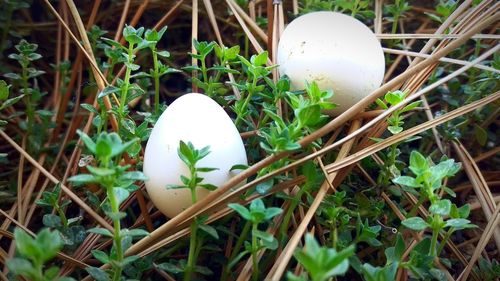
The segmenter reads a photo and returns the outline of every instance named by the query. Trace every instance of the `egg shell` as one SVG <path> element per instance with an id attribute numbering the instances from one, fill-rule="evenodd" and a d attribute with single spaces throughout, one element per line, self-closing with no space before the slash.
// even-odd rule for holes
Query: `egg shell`
<path id="1" fill-rule="evenodd" d="M 244 144 L 239 133 L 231 119 L 219 104 L 210 98 L 202 94 L 190 93 L 182 96 L 175 100 L 162 114 L 155 125 L 152 131 L 146 146 L 143 170 L 148 179 L 145 183 L 148 194 L 156 207 L 170 219 L 192 205 L 190 189 L 168 189 L 166 185 L 181 185 L 180 175 L 189 176 L 189 171 L 184 163 L 180 159 L 177 152 L 180 141 L 191 142 L 197 150 L 210 145 L 210 153 L 197 163 L 197 167 L 203 167 L 218 168 L 218 170 L 198 174 L 204 179 L 203 183 L 209 183 L 219 187 L 237 173 L 229 171 L 236 164 L 248 165 Z M 197 196 L 198 200 L 208 195 L 209 190 L 197 187 Z"/>
<path id="2" fill-rule="evenodd" d="M 385 63 L 383 51 L 380 43 L 372 31 L 360 21 L 352 17 L 337 12 L 315 12 L 306 14 L 295 19 L 286 27 L 279 41 L 277 52 L 277 61 L 281 75 L 290 76 L 292 90 L 305 90 L 306 81 L 310 82 L 315 81 L 322 90 L 333 89 L 334 93 L 333 102 L 338 104 L 338 107 L 329 113 L 336 115 L 343 112 L 379 87 L 382 83 L 385 70 Z"/>

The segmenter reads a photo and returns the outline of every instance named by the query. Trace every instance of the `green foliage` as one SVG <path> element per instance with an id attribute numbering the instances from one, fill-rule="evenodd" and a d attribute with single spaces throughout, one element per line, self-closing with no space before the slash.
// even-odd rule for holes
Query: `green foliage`
<path id="1" fill-rule="evenodd" d="M 143 73 L 143 72 L 136 74 L 136 77 L 140 77 L 141 75 L 150 77 L 154 78 L 155 94 L 154 115 L 156 120 L 160 117 L 160 100 L 159 96 L 160 84 L 160 78 L 165 75 L 171 73 L 178 72 L 178 70 L 169 67 L 160 60 L 159 61 L 158 57 L 166 59 L 170 57 L 170 53 L 165 50 L 161 51 L 157 50 L 157 45 L 160 41 L 167 30 L 167 25 L 158 31 L 147 29 L 144 35 L 144 40 L 148 42 L 149 50 L 150 48 L 153 58 L 153 69 L 150 70 L 149 73 Z"/>
<path id="2" fill-rule="evenodd" d="M 388 4 L 383 6 L 384 8 L 384 12 L 390 16 L 386 18 L 392 23 L 391 33 L 394 34 L 396 33 L 399 20 L 403 17 L 405 13 L 411 9 L 411 7 L 406 0 L 395 0 L 393 4 Z"/>
<path id="3" fill-rule="evenodd" d="M 120 211 L 119 207 L 121 203 L 127 199 L 132 191 L 136 190 L 135 181 L 143 181 L 147 179 L 142 172 L 136 171 L 129 171 L 130 165 L 126 165 L 122 166 L 117 164 L 123 153 L 133 144 L 135 140 L 123 142 L 118 134 L 114 133 L 100 133 L 95 141 L 83 132 L 77 131 L 86 147 L 94 156 L 97 166 L 85 166 L 91 174 L 82 174 L 76 175 L 67 179 L 78 184 L 98 183 L 106 192 L 110 211 L 106 211 L 107 216 L 113 221 L 114 227 L 114 231 L 112 234 L 108 229 L 95 228 L 89 231 L 90 232 L 99 234 L 113 238 L 113 246 L 109 256 L 101 251 L 91 253 L 100 261 L 104 263 L 111 263 L 112 267 L 112 280 L 121 280 L 122 272 L 123 268 L 137 259 L 137 256 L 124 257 L 124 252 L 131 244 L 133 238 L 148 235 L 148 232 L 140 229 L 122 229 L 120 220 L 127 215 Z M 109 273 L 101 269 L 95 267 L 91 267 L 86 269 L 95 280 L 110 280 Z M 133 41 L 134 36 L 130 35 Z"/>
<path id="4" fill-rule="evenodd" d="M 403 164 L 404 163 L 398 163 L 397 158 L 400 153 L 397 142 L 391 146 L 388 153 L 384 157 L 384 165 L 382 171 L 379 175 L 378 182 L 385 186 L 388 186 L 392 177 L 400 175 L 400 170 Z M 397 135 L 403 131 L 404 119 L 403 113 L 411 111 L 420 105 L 420 101 L 416 101 L 407 105 L 400 109 L 395 110 L 387 119 L 388 127 L 388 131 L 393 135 Z M 398 91 L 391 91 L 385 94 L 384 99 L 377 99 L 375 104 L 386 110 L 403 102 L 406 96 L 405 92 L 397 90 Z"/>
<path id="5" fill-rule="evenodd" d="M 311 234 L 306 234 L 305 239 L 305 246 L 303 250 L 297 249 L 294 255 L 297 260 L 305 269 L 313 281 L 326 281 L 333 277 L 345 274 L 349 267 L 349 257 L 353 256 L 355 251 L 355 247 L 351 246 L 339 252 L 332 248 L 322 247 L 319 244 Z M 298 277 L 289 272 L 287 276 L 289 280 L 310 280 L 304 276 Z"/>
<path id="6" fill-rule="evenodd" d="M 26 108 L 26 122 L 20 126 L 27 131 L 29 143 L 29 152 L 37 154 L 46 137 L 45 133 L 50 124 L 50 118 L 53 113 L 42 110 L 36 110 L 42 97 L 46 95 L 37 88 L 30 85 L 30 83 L 46 72 L 36 69 L 32 64 L 43 57 L 35 51 L 39 48 L 37 44 L 30 43 L 23 39 L 14 47 L 18 51 L 7 56 L 10 58 L 17 61 L 21 67 L 21 73 L 8 73 L 4 74 L 5 77 L 11 79 L 21 95 L 15 97 L 4 101 L 2 105 L 2 109 L 15 103 L 23 98 Z M 36 124 L 35 113 L 42 117 L 43 124 Z M 35 130 L 42 133 L 34 134 Z M 5 86 L 3 90 L 5 93 Z"/>
<path id="7" fill-rule="evenodd" d="M 454 0 L 440 0 L 438 5 L 437 5 L 435 10 L 437 14 L 429 13 L 424 13 L 428 16 L 433 20 L 440 23 L 443 23 L 448 17 L 458 6 L 459 2 Z"/>
<path id="8" fill-rule="evenodd" d="M 482 257 L 480 257 L 478 261 L 476 266 L 474 268 L 475 273 L 479 275 L 482 281 L 483 280 L 488 281 L 492 281 L 499 277 L 500 275 L 500 266 L 497 260 L 495 260 L 489 261 Z"/>
<path id="9" fill-rule="evenodd" d="M 55 266 L 45 269 L 45 264 L 55 257 L 62 247 L 63 243 L 58 232 L 56 231 L 52 232 L 48 229 L 44 229 L 41 231 L 33 238 L 23 230 L 17 227 L 14 232 L 14 240 L 19 257 L 15 257 L 6 261 L 6 266 L 17 276 L 21 276 L 30 280 L 37 281 L 50 281 L 54 280 L 61 281 L 67 281 L 74 280 L 73 278 L 65 277 L 57 277 L 59 270 L 59 268 Z"/>
<path id="10" fill-rule="evenodd" d="M 366 0 L 349 1 L 347 0 L 307 0 L 301 1 L 300 12 L 302 14 L 304 14 L 316 11 L 335 11 L 347 14 L 353 17 L 360 19 L 373 19 L 375 16 L 372 5 L 372 1 Z"/>
<path id="11" fill-rule="evenodd" d="M 55 214 L 50 213 L 43 215 L 43 224 L 47 227 L 53 228 L 58 231 L 65 246 L 73 248 L 82 243 L 86 236 L 85 228 L 77 223 L 81 221 L 82 217 L 67 218 L 65 213 L 67 206 L 71 205 L 71 200 L 67 199 L 60 200 L 61 196 L 61 188 L 59 184 L 54 187 L 53 191 L 43 191 L 41 199 L 37 200 L 36 204 L 50 209 L 50 211 L 54 211 Z"/>
<path id="12" fill-rule="evenodd" d="M 409 191 L 413 191 L 420 196 L 418 203 L 402 223 L 407 228 L 417 231 L 421 231 L 430 228 L 433 233 L 429 250 L 428 255 L 434 257 L 439 255 L 447 239 L 457 230 L 474 227 L 467 218 L 469 213 L 469 209 L 468 204 L 459 208 L 448 199 L 443 199 L 441 195 L 443 193 L 454 196 L 453 192 L 443 184 L 444 179 L 455 175 L 460 170 L 460 164 L 451 159 L 444 159 L 436 165 L 417 151 L 412 151 L 410 158 L 409 168 L 415 176 L 400 176 L 393 179 L 394 183 L 402 185 Z M 428 209 L 430 216 L 426 219 L 418 217 L 414 217 L 416 210 L 425 200 L 429 200 L 430 204 Z M 439 247 L 437 244 L 438 235 L 443 229 L 447 229 L 444 239 Z"/>
<path id="13" fill-rule="evenodd" d="M 231 65 L 235 63 L 241 48 L 237 45 L 229 48 L 224 46 L 221 46 L 214 42 L 199 42 L 195 39 L 193 39 L 193 44 L 197 53 L 190 53 L 191 57 L 197 60 L 202 65 L 193 65 L 184 67 L 184 70 L 189 71 L 196 71 L 201 74 L 201 79 L 198 77 L 193 77 L 193 83 L 211 97 L 224 104 L 224 101 L 218 97 L 224 95 L 228 94 L 228 89 L 221 81 L 223 75 L 232 74 L 240 74 L 237 70 L 232 69 Z M 217 59 L 217 62 L 210 67 L 207 66 L 207 61 L 209 57 L 214 52 Z"/>
<path id="14" fill-rule="evenodd" d="M 207 156 L 210 152 L 210 148 L 211 147 L 207 146 L 201 149 L 196 149 L 191 142 L 186 143 L 181 140 L 179 144 L 178 153 L 179 158 L 181 159 L 188 168 L 190 173 L 189 177 L 181 175 L 180 179 L 183 185 L 168 185 L 167 188 L 177 189 L 180 188 L 186 188 L 190 189 L 192 196 L 192 203 L 196 203 L 196 188 L 199 187 L 204 188 L 208 190 L 213 190 L 218 187 L 208 183 L 203 183 L 204 178 L 200 177 L 199 173 L 211 172 L 212 171 L 217 170 L 217 168 L 205 167 L 198 167 L 196 166 L 199 161 Z"/>
<path id="15" fill-rule="evenodd" d="M 258 225 L 265 222 L 282 213 L 283 209 L 276 207 L 272 207 L 266 208 L 261 198 L 257 198 L 251 202 L 250 207 L 247 208 L 237 203 L 232 203 L 228 204 L 228 207 L 234 210 L 247 221 L 251 222 L 252 230 L 251 234 L 252 238 L 251 244 L 245 241 L 245 250 L 239 253 L 239 255 L 229 262 L 231 264 L 228 266 L 228 270 L 239 261 L 239 260 L 249 253 L 252 257 L 253 266 L 252 275 L 252 280 L 258 280 L 259 272 L 258 268 L 257 253 L 262 249 L 268 249 L 275 250 L 278 246 L 278 242 L 274 236 L 269 233 L 258 230 Z"/>
<path id="16" fill-rule="evenodd" d="M 210 152 L 210 147 L 207 146 L 197 150 L 191 142 L 186 143 L 181 140 L 177 151 L 179 157 L 188 169 L 190 174 L 187 176 L 181 175 L 180 179 L 183 185 L 169 185 L 166 187 L 175 189 L 182 188 L 186 188 L 190 190 L 193 205 L 197 202 L 196 189 L 201 188 L 212 190 L 216 189 L 217 187 L 209 183 L 203 183 L 204 178 L 200 177 L 198 173 L 205 173 L 217 170 L 217 168 L 205 167 L 197 167 L 198 162 L 207 156 Z M 204 273 L 202 272 L 209 273 L 203 268 L 196 265 L 197 256 L 202 246 L 202 236 L 198 233 L 198 229 L 200 229 L 206 234 L 218 240 L 218 234 L 215 228 L 205 224 L 207 217 L 196 217 L 194 221 L 191 224 L 190 243 L 187 264 L 184 259 L 179 265 L 175 265 L 168 263 L 164 266 L 171 269 L 174 268 L 179 269 L 177 273 L 184 272 L 184 280 L 191 280 L 191 276 L 193 272 Z"/>

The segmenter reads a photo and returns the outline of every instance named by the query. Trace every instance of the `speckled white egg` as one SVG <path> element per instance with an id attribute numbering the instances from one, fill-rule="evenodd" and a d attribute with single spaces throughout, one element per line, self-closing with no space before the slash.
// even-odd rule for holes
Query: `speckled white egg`
<path id="1" fill-rule="evenodd" d="M 198 162 L 197 166 L 215 168 L 219 170 L 198 174 L 205 179 L 202 183 L 209 183 L 219 187 L 233 176 L 235 172 L 230 170 L 234 165 L 239 164 L 247 165 L 247 158 L 243 142 L 234 124 L 223 108 L 210 98 L 202 94 L 190 93 L 180 97 L 171 104 L 160 117 L 152 131 L 145 150 L 143 170 L 148 179 L 145 183 L 148 194 L 156 207 L 170 219 L 192 205 L 190 189 L 168 189 L 166 185 L 181 185 L 180 175 L 189 176 L 189 172 L 186 166 L 180 159 L 177 152 L 180 141 L 191 142 L 197 150 L 210 145 L 210 154 Z M 203 188 L 197 188 L 198 201 L 210 192 Z"/>
<path id="2" fill-rule="evenodd" d="M 334 93 L 333 102 L 337 103 L 338 107 L 330 113 L 340 114 L 379 87 L 382 83 L 385 70 L 384 54 L 380 43 L 372 31 L 360 21 L 352 17 L 337 12 L 313 12 L 299 17 L 294 20 L 286 27 L 279 41 L 277 52 L 277 61 L 281 75 L 286 75 L 290 77 L 292 89 L 301 90 L 305 88 L 306 81 L 310 82 L 315 81 L 322 90 L 333 89 Z"/>

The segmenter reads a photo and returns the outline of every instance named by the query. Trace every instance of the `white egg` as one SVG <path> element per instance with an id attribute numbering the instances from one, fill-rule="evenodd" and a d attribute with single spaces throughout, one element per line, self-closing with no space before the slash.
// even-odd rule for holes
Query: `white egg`
<path id="1" fill-rule="evenodd" d="M 315 81 L 322 90 L 333 89 L 334 93 L 333 101 L 339 105 L 331 114 L 338 114 L 343 112 L 376 89 L 382 84 L 385 68 L 384 54 L 380 43 L 372 31 L 360 21 L 352 17 L 337 12 L 314 12 L 299 17 L 294 20 L 286 27 L 279 41 L 277 52 L 277 61 L 281 75 L 286 75 L 290 77 L 292 89 L 301 90 L 305 88 L 306 81 L 310 82 Z"/>
<path id="2" fill-rule="evenodd" d="M 198 162 L 197 167 L 204 167 L 217 168 L 218 170 L 198 175 L 204 178 L 203 183 L 209 183 L 219 187 L 236 174 L 229 169 L 237 164 L 248 165 L 247 158 L 243 142 L 234 124 L 223 108 L 210 98 L 202 94 L 190 93 L 180 97 L 171 104 L 160 117 L 153 129 L 147 143 L 144 158 L 144 174 L 149 178 L 145 183 L 148 194 L 156 207 L 170 219 L 192 205 L 190 189 L 168 189 L 166 185 L 181 185 L 180 175 L 189 176 L 189 172 L 186 166 L 180 159 L 177 152 L 180 141 L 191 142 L 197 150 L 210 145 L 210 154 Z M 210 192 L 203 188 L 197 188 L 198 201 Z"/>

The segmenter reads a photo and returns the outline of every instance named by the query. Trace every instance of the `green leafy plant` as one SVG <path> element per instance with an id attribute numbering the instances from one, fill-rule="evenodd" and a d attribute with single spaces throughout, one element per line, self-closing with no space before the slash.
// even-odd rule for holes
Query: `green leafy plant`
<path id="1" fill-rule="evenodd" d="M 245 242 L 245 250 L 239 253 L 240 254 L 230 261 L 229 269 L 244 256 L 248 254 L 252 255 L 252 280 L 258 280 L 259 272 L 257 253 L 262 249 L 269 249 L 273 250 L 277 248 L 278 242 L 275 237 L 268 233 L 258 229 L 259 224 L 263 223 L 270 220 L 274 217 L 278 215 L 283 211 L 281 208 L 273 207 L 266 208 L 263 202 L 259 197 L 258 199 L 253 200 L 248 209 L 240 204 L 236 203 L 232 203 L 228 204 L 228 207 L 234 210 L 242 217 L 246 220 L 251 223 L 251 244 Z M 246 237 L 247 233 L 242 233 L 239 237 Z"/>
<path id="2" fill-rule="evenodd" d="M 298 277 L 290 272 L 287 275 L 288 279 L 294 281 L 302 281 L 306 280 L 321 281 L 330 280 L 331 277 L 342 275 L 346 273 L 349 267 L 349 257 L 353 256 L 355 251 L 355 247 L 351 246 L 339 252 L 332 248 L 325 247 L 321 247 L 312 234 L 306 234 L 305 239 L 305 248 L 296 250 L 294 256 L 297 260 L 304 268 L 308 274 L 304 274 Z"/>
<path id="3" fill-rule="evenodd" d="M 75 279 L 67 277 L 57 277 L 59 270 L 58 266 L 53 266 L 45 270 L 46 263 L 53 259 L 61 249 L 63 245 L 63 243 L 58 232 L 45 229 L 41 230 L 35 237 L 32 237 L 23 230 L 17 227 L 14 231 L 14 240 L 19 257 L 15 257 L 6 261 L 6 266 L 17 276 L 21 276 L 30 280 L 37 281 L 70 281 Z"/>
<path id="4" fill-rule="evenodd" d="M 409 168 L 415 176 L 400 176 L 393 179 L 394 183 L 402 185 L 410 192 L 419 194 L 419 200 L 402 224 L 406 227 L 416 231 L 421 231 L 430 228 L 432 233 L 429 255 L 433 257 L 438 257 L 447 240 L 457 230 L 474 227 L 467 218 L 470 211 L 469 205 L 465 205 L 459 208 L 448 199 L 442 199 L 441 192 L 454 196 L 456 195 L 451 189 L 443 185 L 443 180 L 456 174 L 460 168 L 460 164 L 451 159 L 443 160 L 439 164 L 434 164 L 417 151 L 412 151 L 410 158 Z M 420 217 L 415 217 L 416 210 L 425 200 L 429 200 L 430 204 L 428 209 L 430 216 L 425 220 Z M 438 236 L 443 229 L 447 229 L 444 238 L 438 247 Z"/>
<path id="5" fill-rule="evenodd" d="M 160 51 L 157 49 L 157 45 L 162 38 L 164 34 L 167 29 L 167 25 L 158 31 L 148 29 L 144 34 L 144 39 L 147 40 L 149 48 L 151 51 L 153 58 L 153 69 L 150 70 L 148 76 L 153 78 L 154 82 L 155 95 L 154 110 L 155 119 L 159 118 L 160 112 L 160 78 L 165 75 L 171 73 L 178 71 L 169 67 L 161 62 L 158 57 L 166 58 L 170 58 L 170 54 L 167 50 Z"/>
<path id="6" fill-rule="evenodd" d="M 193 77 L 194 84 L 200 88 L 209 96 L 216 99 L 219 102 L 224 103 L 224 100 L 218 97 L 224 95 L 229 91 L 221 81 L 223 74 L 238 74 L 239 72 L 230 67 L 236 60 L 240 51 L 240 47 L 237 45 L 229 48 L 224 46 L 220 46 L 215 42 L 200 42 L 193 38 L 193 44 L 197 53 L 190 53 L 191 57 L 199 61 L 200 65 L 193 65 L 182 68 L 187 71 L 196 71 L 201 74 L 201 78 Z M 207 61 L 212 52 L 215 52 L 218 62 L 209 67 L 207 65 Z"/>
<path id="7" fill-rule="evenodd" d="M 85 229 L 83 226 L 76 224 L 83 218 L 79 217 L 76 217 L 68 219 L 65 211 L 67 206 L 71 205 L 71 200 L 67 199 L 60 200 L 61 196 L 61 189 L 59 184 L 51 191 L 44 191 L 41 198 L 35 202 L 40 206 L 48 207 L 52 212 L 53 210 L 55 214 L 50 213 L 43 216 L 43 224 L 48 227 L 56 229 L 59 231 L 62 240 L 64 244 L 73 248 L 74 247 L 82 242 L 86 236 Z"/>
<path id="8" fill-rule="evenodd" d="M 117 116 L 119 125 L 123 128 L 127 126 L 126 116 L 128 115 L 128 108 L 127 104 L 134 99 L 144 94 L 144 90 L 136 84 L 131 84 L 131 75 L 132 71 L 136 71 L 141 67 L 134 63 L 136 57 L 135 53 L 140 50 L 148 47 L 150 43 L 142 38 L 144 31 L 143 27 L 136 29 L 133 27 L 127 25 L 123 30 L 122 34 L 128 44 L 128 47 L 122 46 L 119 42 L 106 38 L 102 38 L 103 41 L 120 52 L 119 55 L 125 58 L 124 63 L 126 67 L 124 79 L 118 79 L 117 82 L 118 87 L 114 86 L 109 86 L 105 88 L 99 93 L 98 97 L 101 98 L 110 94 L 115 93 L 119 94 L 119 103 L 112 109 L 113 113 Z"/>
<path id="9" fill-rule="evenodd" d="M 236 101 L 232 107 L 233 111 L 238 115 L 235 121 L 236 126 L 238 126 L 239 122 L 244 120 L 249 117 L 251 112 L 248 108 L 253 97 L 258 93 L 263 91 L 266 86 L 258 83 L 269 75 L 275 66 L 266 66 L 268 59 L 268 52 L 265 51 L 257 55 L 253 55 L 249 60 L 239 54 L 238 57 L 244 71 L 245 79 L 234 85 L 241 91 L 241 98 Z"/>
<path id="10" fill-rule="evenodd" d="M 453 11 L 457 8 L 459 3 L 458 1 L 450 0 L 440 0 L 437 6 L 436 7 L 436 14 L 426 12 L 425 14 L 431 18 L 433 20 L 440 23 L 443 23 Z"/>
<path id="11" fill-rule="evenodd" d="M 384 5 L 384 9 L 386 13 L 390 15 L 388 18 L 389 21 L 392 22 L 391 33 L 394 34 L 397 32 L 397 27 L 399 20 L 403 17 L 405 13 L 411 9 L 411 7 L 406 0 L 395 0 L 393 4 L 390 4 Z"/>
<path id="12" fill-rule="evenodd" d="M 197 201 L 197 188 L 204 188 L 208 190 L 213 190 L 217 187 L 208 183 L 203 183 L 204 178 L 200 177 L 200 173 L 204 173 L 216 170 L 218 168 L 204 167 L 197 167 L 198 162 L 210 153 L 210 147 L 207 146 L 197 150 L 191 142 L 186 143 L 181 140 L 179 144 L 178 153 L 179 158 L 182 160 L 189 170 L 189 175 L 187 176 L 181 175 L 180 178 L 183 185 L 168 185 L 167 188 L 177 189 L 182 188 L 190 189 L 192 202 L 194 205 Z M 207 217 L 197 217 L 192 223 L 190 229 L 190 241 L 188 258 L 187 263 L 183 262 L 181 263 L 180 270 L 184 272 L 184 280 L 191 280 L 192 273 L 196 271 L 202 273 L 204 268 L 196 266 L 196 260 L 202 245 L 199 243 L 198 236 L 198 229 L 200 229 L 217 239 L 218 237 L 217 231 L 211 226 L 203 224 Z"/>
<path id="13" fill-rule="evenodd" d="M 386 186 L 388 186 L 393 175 L 400 175 L 400 169 L 397 164 L 397 158 L 401 151 L 398 149 L 399 143 L 396 143 L 390 146 L 389 152 L 384 157 L 384 167 L 378 178 L 378 182 Z M 420 101 L 415 101 L 400 109 L 394 111 L 387 119 L 388 126 L 387 129 L 392 135 L 396 135 L 400 133 L 405 129 L 402 126 L 404 125 L 404 118 L 403 114 L 412 110 L 413 110 L 420 105 Z M 406 96 L 405 92 L 397 90 L 398 91 L 391 91 L 385 94 L 384 99 L 377 99 L 376 102 L 381 108 L 386 110 L 403 102 Z"/>
<path id="14" fill-rule="evenodd" d="M 36 52 L 38 48 L 37 44 L 30 43 L 23 39 L 15 46 L 18 53 L 11 53 L 8 57 L 17 61 L 21 67 L 21 74 L 13 73 L 6 73 L 4 76 L 14 81 L 19 87 L 19 91 L 22 95 L 26 108 L 26 123 L 23 127 L 25 128 L 28 137 L 30 141 L 31 147 L 30 151 L 33 151 L 37 148 L 41 147 L 42 141 L 38 136 L 43 136 L 43 134 L 34 134 L 36 121 L 35 118 L 36 110 L 38 103 L 44 94 L 37 88 L 31 87 L 30 82 L 46 72 L 38 70 L 32 66 L 33 62 L 42 58 L 40 54 Z M 40 109 L 37 113 L 41 113 Z M 47 113 L 44 110 L 43 113 Z"/>
<path id="15" fill-rule="evenodd" d="M 135 140 L 124 143 L 117 133 L 102 133 L 98 135 L 96 141 L 92 140 L 89 136 L 79 130 L 78 132 L 87 149 L 94 155 L 97 166 L 85 166 L 91 174 L 80 174 L 72 177 L 68 180 L 80 184 L 97 183 L 105 190 L 107 197 L 106 215 L 113 221 L 114 228 L 113 232 L 103 228 L 94 228 L 89 230 L 89 232 L 99 234 L 113 239 L 113 245 L 109 255 L 100 250 L 92 250 L 94 257 L 103 263 L 110 263 L 112 267 L 112 280 L 116 281 L 121 279 L 121 274 L 124 267 L 138 259 L 138 256 L 132 256 L 124 257 L 124 251 L 131 245 L 133 237 L 149 235 L 147 231 L 140 229 L 122 229 L 120 221 L 127 215 L 120 211 L 120 204 L 129 197 L 130 193 L 138 188 L 133 182 L 139 181 L 143 181 L 147 179 L 142 172 L 136 171 L 129 171 L 130 165 L 122 165 L 117 164 L 126 150 L 133 144 Z M 108 280 L 108 273 L 101 269 L 96 267 L 91 267 L 86 270 L 97 280 Z"/>

